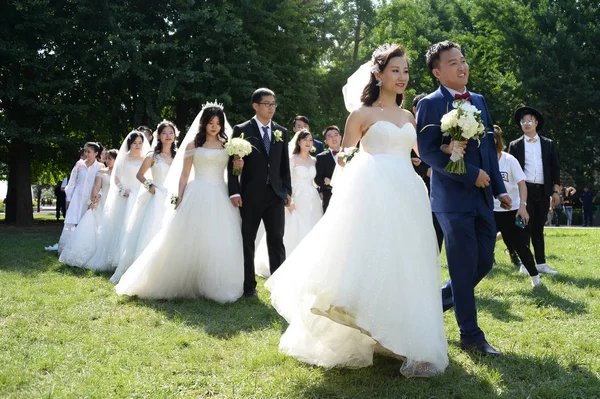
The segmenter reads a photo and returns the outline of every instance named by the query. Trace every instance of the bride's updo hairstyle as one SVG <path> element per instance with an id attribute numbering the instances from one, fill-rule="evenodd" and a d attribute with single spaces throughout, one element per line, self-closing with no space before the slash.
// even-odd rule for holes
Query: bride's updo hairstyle
<path id="1" fill-rule="evenodd" d="M 142 141 L 143 142 L 145 138 L 143 134 L 144 133 L 142 133 L 138 131 L 134 131 L 132 132 L 131 132 L 127 140 L 127 148 L 128 152 L 131 148 L 131 145 L 134 143 L 137 138 L 140 138 Z"/>
<path id="2" fill-rule="evenodd" d="M 380 88 L 377 84 L 377 80 L 375 76 L 375 72 L 383 72 L 392 58 L 399 57 L 405 57 L 408 63 L 409 63 L 404 46 L 396 44 L 384 44 L 373 52 L 373 65 L 369 82 L 365 87 L 361 96 L 361 102 L 366 106 L 372 106 L 378 99 L 380 92 Z M 398 94 L 396 97 L 396 102 L 398 106 L 401 106 L 404 100 L 404 94 Z"/>
<path id="3" fill-rule="evenodd" d="M 194 145 L 196 148 L 201 147 L 206 141 L 206 126 L 209 124 L 213 117 L 218 117 L 221 128 L 217 136 L 220 141 L 224 144 L 228 141 L 227 137 L 225 133 L 225 120 L 224 113 L 222 107 L 214 106 L 204 108 L 203 113 L 200 119 L 199 125 L 199 129 L 194 139 Z"/>

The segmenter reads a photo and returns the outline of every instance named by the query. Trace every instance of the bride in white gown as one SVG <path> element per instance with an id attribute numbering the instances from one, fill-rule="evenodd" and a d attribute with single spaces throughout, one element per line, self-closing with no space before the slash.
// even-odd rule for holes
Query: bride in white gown
<path id="1" fill-rule="evenodd" d="M 137 173 L 136 178 L 147 187 L 138 197 L 135 205 L 127 224 L 124 244 L 117 268 L 110 280 L 116 284 L 128 268 L 141 253 L 160 229 L 165 214 L 167 191 L 164 185 L 165 180 L 176 153 L 176 139 L 178 132 L 174 124 L 169 121 L 162 121 L 154 132 L 156 145 L 154 151 L 148 154 Z M 152 179 L 146 179 L 145 175 L 150 168 Z"/>
<path id="2" fill-rule="evenodd" d="M 363 82 L 364 91 L 358 109 L 347 103 L 347 107 L 355 109 L 347 119 L 343 147 L 355 146 L 360 139 L 361 150 L 344 169 L 334 188 L 334 194 L 326 214 L 267 282 L 274 307 L 290 323 L 280 342 L 280 350 L 304 362 L 325 367 L 364 367 L 372 364 L 374 351 L 404 359 L 400 372 L 406 376 L 427 377 L 443 372 L 448 363 L 446 341 L 439 288 L 440 276 L 437 244 L 426 187 L 411 165 L 410 152 L 416 141 L 414 116 L 399 107 L 408 79 L 408 64 L 403 48 L 394 45 L 376 50 L 373 63 L 364 66 L 349 81 L 350 86 L 355 77 L 368 76 Z M 350 100 L 350 93 L 346 90 L 345 98 Z"/>
<path id="3" fill-rule="evenodd" d="M 119 262 L 120 248 L 124 240 L 126 224 L 135 203 L 141 185 L 136 178 L 136 174 L 139 169 L 144 158 L 142 154 L 146 154 L 150 150 L 149 145 L 143 134 L 137 131 L 132 131 L 127 136 L 120 147 L 119 152 L 110 180 L 110 186 L 103 213 L 98 235 L 96 250 L 85 267 L 92 270 L 99 271 L 114 270 Z"/>
<path id="4" fill-rule="evenodd" d="M 92 191 L 91 204 L 73 233 L 71 238 L 60 255 L 59 262 L 76 267 L 84 267 L 95 252 L 99 226 L 102 220 L 102 215 L 105 201 L 109 190 L 111 173 L 118 153 L 116 149 L 107 151 L 106 162 L 107 167 L 99 170 L 95 178 L 95 183 Z"/>
<path id="5" fill-rule="evenodd" d="M 313 182 L 316 175 L 315 159 L 309 155 L 313 145 L 313 138 L 309 130 L 301 130 L 295 134 L 289 145 L 290 167 L 292 182 L 292 201 L 285 211 L 285 228 L 283 240 L 287 256 L 291 254 L 297 246 L 316 224 L 323 215 L 321 200 Z M 255 262 L 256 274 L 265 277 L 270 277 L 270 270 L 266 240 L 266 236 L 263 235 L 256 251 Z"/>
<path id="6" fill-rule="evenodd" d="M 177 207 L 172 217 L 164 222 L 164 226 L 122 277 L 116 288 L 117 294 L 159 299 L 202 297 L 223 303 L 236 301 L 242 295 L 244 274 L 240 215 L 230 202 L 224 174 L 229 158 L 223 146 L 227 139 L 225 132 L 226 123 L 222 106 L 215 104 L 207 104 L 196 118 L 183 143 L 173 163 L 165 184 L 171 188 L 174 182 L 179 182 Z M 237 167 L 243 167 L 243 161 L 238 160 Z"/>

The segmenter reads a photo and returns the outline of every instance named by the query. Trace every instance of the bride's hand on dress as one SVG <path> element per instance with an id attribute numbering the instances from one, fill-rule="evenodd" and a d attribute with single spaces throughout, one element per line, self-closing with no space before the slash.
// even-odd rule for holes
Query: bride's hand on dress
<path id="1" fill-rule="evenodd" d="M 148 190 L 148 192 L 152 193 L 150 194 L 155 194 L 156 191 L 154 185 L 151 185 Z"/>
<path id="2" fill-rule="evenodd" d="M 338 156 L 341 154 L 338 154 L 337 162 L 339 166 L 344 167 L 345 167 L 346 163 L 343 155 L 344 155 L 342 152 L 342 156 Z"/>
<path id="3" fill-rule="evenodd" d="M 177 209 L 179 206 L 182 200 L 181 196 L 179 197 L 178 197 L 175 203 L 175 205 L 174 209 Z"/>
<path id="4" fill-rule="evenodd" d="M 287 208 L 290 213 L 294 211 L 296 208 L 295 209 L 295 204 L 292 202 L 290 202 L 288 206 L 287 204 Z"/>

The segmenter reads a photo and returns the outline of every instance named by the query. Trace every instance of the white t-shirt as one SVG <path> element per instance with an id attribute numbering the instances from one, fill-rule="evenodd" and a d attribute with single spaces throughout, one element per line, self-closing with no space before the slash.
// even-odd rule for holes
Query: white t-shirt
<path id="1" fill-rule="evenodd" d="M 517 159 L 513 156 L 503 151 L 499 160 L 499 169 L 507 191 L 512 201 L 512 206 L 511 210 L 515 210 L 519 209 L 520 203 L 520 199 L 518 186 L 518 182 L 525 180 L 526 177 Z M 507 211 L 500 206 L 500 201 L 494 198 L 494 212 L 500 212 Z"/>

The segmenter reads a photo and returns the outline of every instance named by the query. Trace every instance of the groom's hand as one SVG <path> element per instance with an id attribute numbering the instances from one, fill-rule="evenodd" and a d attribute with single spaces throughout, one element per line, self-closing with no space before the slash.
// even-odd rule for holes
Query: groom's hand
<path id="1" fill-rule="evenodd" d="M 240 196 L 235 196 L 237 197 L 230 198 L 232 205 L 237 208 L 242 207 L 242 200 Z"/>
<path id="2" fill-rule="evenodd" d="M 480 169 L 478 177 L 475 183 L 476 187 L 482 188 L 486 187 L 490 185 L 490 178 L 488 174 L 482 169 Z"/>

